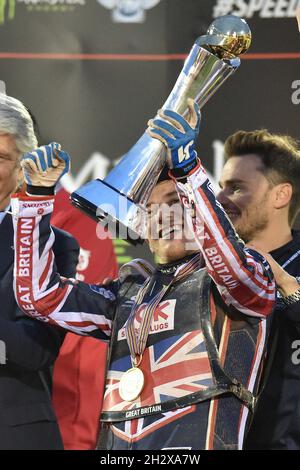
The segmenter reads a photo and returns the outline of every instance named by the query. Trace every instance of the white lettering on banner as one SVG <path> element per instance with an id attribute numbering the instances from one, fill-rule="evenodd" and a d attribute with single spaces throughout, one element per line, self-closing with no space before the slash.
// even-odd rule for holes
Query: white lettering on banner
<path id="1" fill-rule="evenodd" d="M 18 276 L 23 277 L 30 277 L 30 258 L 31 242 L 31 238 L 30 234 L 32 233 L 33 227 L 33 219 L 23 219 L 21 218 L 19 222 L 20 224 L 20 235 L 18 247 L 19 252 L 18 255 L 18 263 L 17 270 Z"/>
<path id="2" fill-rule="evenodd" d="M 162 408 L 161 405 L 151 405 L 153 406 L 149 406 L 137 409 L 129 410 L 131 411 L 126 412 L 126 418 L 128 419 L 133 418 L 137 418 L 141 416 L 146 415 L 150 413 L 154 413 L 160 412 Z"/>
<path id="3" fill-rule="evenodd" d="M 200 217 L 197 218 L 193 219 L 194 227 L 195 233 L 196 231 L 198 241 L 203 242 L 207 240 L 208 242 L 211 238 L 209 234 L 205 229 L 205 225 Z"/>
<path id="4" fill-rule="evenodd" d="M 297 9 L 300 5 L 300 0 L 222 0 L 216 0 L 213 10 L 213 18 L 228 14 L 232 14 L 246 18 L 251 18 L 256 14 L 261 18 L 295 18 Z"/>
<path id="5" fill-rule="evenodd" d="M 31 274 L 30 265 L 32 239 L 30 234 L 32 233 L 34 221 L 31 219 L 19 218 L 19 242 L 17 246 L 18 253 L 17 254 L 17 263 L 16 270 L 18 278 L 30 278 Z M 17 295 L 18 303 L 24 312 L 25 310 L 29 315 L 40 319 L 43 321 L 48 322 L 49 320 L 38 313 L 32 303 L 31 296 L 31 291 L 29 286 L 23 286 L 22 283 L 17 283 Z"/>
<path id="6" fill-rule="evenodd" d="M 230 273 L 230 271 L 224 262 L 222 257 L 218 252 L 217 248 L 214 247 L 210 248 L 206 248 L 205 252 L 210 264 L 221 279 L 224 284 L 229 290 L 236 288 L 239 284 L 233 277 Z"/>
<path id="7" fill-rule="evenodd" d="M 300 80 L 295 80 L 292 84 L 292 89 L 296 90 L 292 93 L 291 101 L 292 100 L 293 105 L 299 105 L 300 103 Z"/>
<path id="8" fill-rule="evenodd" d="M 17 293 L 18 303 L 23 311 L 26 311 L 28 315 L 37 318 L 42 321 L 45 322 L 49 322 L 48 318 L 43 316 L 35 310 L 34 305 L 33 305 L 31 300 L 30 289 L 29 287 L 24 287 L 18 284 L 17 287 Z M 27 277 L 29 274 L 27 276 L 25 275 L 19 270 L 19 276 L 22 277 Z"/>
<path id="9" fill-rule="evenodd" d="M 175 313 L 176 299 L 168 299 L 160 303 L 155 310 L 153 316 L 151 323 L 149 334 L 153 334 L 171 330 L 174 330 L 174 319 Z M 147 304 L 142 304 L 137 310 L 134 325 L 137 333 L 138 332 L 142 318 L 144 312 Z M 118 341 L 125 340 L 126 338 L 126 332 L 124 326 L 118 333 Z"/>

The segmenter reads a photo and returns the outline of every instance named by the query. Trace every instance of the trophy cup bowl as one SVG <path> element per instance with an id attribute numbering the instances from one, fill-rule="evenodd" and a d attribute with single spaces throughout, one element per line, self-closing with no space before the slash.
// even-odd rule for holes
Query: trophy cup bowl
<path id="1" fill-rule="evenodd" d="M 110 172 L 104 180 L 97 179 L 86 184 L 71 194 L 71 200 L 74 205 L 93 218 L 107 226 L 114 236 L 125 239 L 135 244 L 144 242 L 146 234 L 146 215 L 145 206 L 162 170 L 166 161 L 166 148 L 160 141 L 152 138 L 145 132 L 135 145 L 126 153 L 118 164 Z M 215 19 L 208 28 L 207 34 L 198 38 L 192 48 L 171 93 L 161 109 L 172 109 L 185 117 L 188 109 L 187 99 L 191 98 L 197 101 L 201 109 L 222 84 L 237 70 L 240 65 L 239 55 L 247 51 L 251 43 L 251 32 L 245 20 L 232 15 L 227 15 Z"/>

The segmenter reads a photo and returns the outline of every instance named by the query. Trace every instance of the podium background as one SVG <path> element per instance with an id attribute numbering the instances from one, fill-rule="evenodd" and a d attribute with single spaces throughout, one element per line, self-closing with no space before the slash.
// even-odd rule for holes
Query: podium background
<path id="1" fill-rule="evenodd" d="M 198 150 L 207 168 L 217 182 L 222 162 L 222 143 L 229 134 L 240 128 L 248 130 L 265 127 L 272 131 L 287 133 L 299 138 L 300 84 L 300 37 L 293 13 L 300 1 L 294 0 L 255 1 L 209 0 L 66 0 L 49 1 L 43 0 L 1 0 L 0 5 L 0 79 L 6 82 L 7 93 L 20 99 L 29 107 L 37 119 L 40 130 L 40 142 L 58 141 L 73 157 L 72 175 L 63 182 L 68 190 L 73 190 L 89 178 L 103 177 L 113 165 L 138 139 L 145 129 L 148 120 L 164 102 L 173 86 L 182 67 L 184 59 L 198 36 L 204 33 L 214 17 L 232 12 L 244 16 L 252 29 L 253 43 L 249 53 L 243 58 L 241 68 L 216 94 L 204 108 L 203 121 Z M 119 263 L 126 261 L 132 256 L 146 256 L 145 248 L 132 248 L 121 242 L 116 242 Z M 118 22 L 113 19 L 114 10 L 106 7 L 120 2 L 124 12 L 117 12 Z M 137 11 L 137 7 L 152 3 L 152 8 Z M 139 13 L 144 17 L 142 22 L 136 22 Z M 256 3 L 257 11 L 252 11 Z"/>

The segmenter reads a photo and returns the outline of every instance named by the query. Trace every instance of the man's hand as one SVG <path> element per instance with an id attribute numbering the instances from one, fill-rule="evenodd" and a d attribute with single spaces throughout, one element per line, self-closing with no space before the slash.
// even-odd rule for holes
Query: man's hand
<path id="1" fill-rule="evenodd" d="M 252 249 L 256 251 L 262 255 L 266 259 L 270 266 L 272 270 L 274 277 L 276 283 L 283 297 L 288 296 L 294 293 L 299 290 L 299 284 L 296 278 L 285 271 L 275 260 L 270 254 L 251 244 L 250 246 L 248 243 L 247 247 Z"/>
<path id="2" fill-rule="evenodd" d="M 147 133 L 152 137 L 161 141 L 167 147 L 168 155 L 167 161 L 175 177 L 185 176 L 194 168 L 196 167 L 198 162 L 197 155 L 195 148 L 195 142 L 199 133 L 201 117 L 198 104 L 191 99 L 188 99 L 189 115 L 187 120 L 183 118 L 180 114 L 170 110 L 158 111 L 160 118 L 156 118 L 148 122 L 148 126 Z"/>
<path id="3" fill-rule="evenodd" d="M 63 175 L 69 172 L 70 168 L 70 158 L 68 154 L 61 150 L 60 144 L 56 143 L 50 143 L 49 145 L 43 146 L 31 152 L 24 154 L 20 162 L 23 172 L 25 181 L 29 186 L 49 188 L 55 186 L 56 184 Z"/>
<path id="4" fill-rule="evenodd" d="M 296 18 L 297 18 L 299 33 L 300 31 L 300 6 L 299 6 L 296 12 Z"/>

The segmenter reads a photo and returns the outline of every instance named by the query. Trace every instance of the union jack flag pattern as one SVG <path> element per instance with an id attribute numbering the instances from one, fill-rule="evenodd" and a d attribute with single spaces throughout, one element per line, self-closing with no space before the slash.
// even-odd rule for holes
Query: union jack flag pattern
<path id="1" fill-rule="evenodd" d="M 154 405 L 170 400 L 176 399 L 207 388 L 213 384 L 213 380 L 207 353 L 202 332 L 199 330 L 180 335 L 172 336 L 170 338 L 160 341 L 146 349 L 143 356 L 141 367 L 145 375 L 145 386 L 140 397 L 132 403 L 123 402 L 119 394 L 119 382 L 125 370 L 131 368 L 131 362 L 129 356 L 119 359 L 111 364 L 107 377 L 107 385 L 104 398 L 103 411 L 115 411 L 126 410 Z"/>

